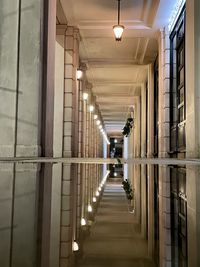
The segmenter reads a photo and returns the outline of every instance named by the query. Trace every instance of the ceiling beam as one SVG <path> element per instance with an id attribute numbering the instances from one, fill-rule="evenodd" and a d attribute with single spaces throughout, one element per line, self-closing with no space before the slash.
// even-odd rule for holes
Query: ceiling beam
<path id="1" fill-rule="evenodd" d="M 104 85 L 109 86 L 136 86 L 134 87 L 138 86 L 138 87 L 142 85 L 144 83 L 139 83 L 128 80 L 102 80 L 104 81 L 100 80 L 102 81 L 94 81 L 93 83 L 93 87 L 97 87 L 106 86 Z"/>

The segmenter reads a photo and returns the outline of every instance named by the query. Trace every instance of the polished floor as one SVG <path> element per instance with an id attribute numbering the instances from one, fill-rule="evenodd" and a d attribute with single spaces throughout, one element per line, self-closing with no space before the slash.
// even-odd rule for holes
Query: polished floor
<path id="1" fill-rule="evenodd" d="M 148 257 L 147 248 L 147 241 L 141 237 L 140 230 L 140 226 L 136 223 L 134 214 L 129 212 L 128 202 L 127 201 L 120 182 L 108 181 L 103 194 L 93 226 L 91 228 L 91 232 L 84 242 L 83 253 L 83 257 L 78 261 L 77 267 L 156 267 Z"/>

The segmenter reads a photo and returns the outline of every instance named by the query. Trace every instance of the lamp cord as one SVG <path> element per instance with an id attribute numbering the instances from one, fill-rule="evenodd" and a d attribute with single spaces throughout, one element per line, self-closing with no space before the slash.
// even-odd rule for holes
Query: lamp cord
<path id="1" fill-rule="evenodd" d="M 120 25 L 120 1 L 122 0 L 118 0 L 118 25 Z"/>

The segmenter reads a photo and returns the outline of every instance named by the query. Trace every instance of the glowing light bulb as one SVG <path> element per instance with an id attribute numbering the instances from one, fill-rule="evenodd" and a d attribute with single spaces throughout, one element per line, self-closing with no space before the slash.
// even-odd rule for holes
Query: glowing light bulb
<path id="1" fill-rule="evenodd" d="M 83 71 L 81 69 L 77 69 L 77 80 L 81 80 L 81 79 L 83 75 Z"/>
<path id="2" fill-rule="evenodd" d="M 92 206 L 90 205 L 88 205 L 88 212 L 92 212 Z"/>
<path id="3" fill-rule="evenodd" d="M 99 117 L 95 114 L 94 117 L 95 120 Z"/>
<path id="4" fill-rule="evenodd" d="M 117 175 L 116 171 L 114 174 L 115 178 Z"/>
<path id="5" fill-rule="evenodd" d="M 98 197 L 99 196 L 99 192 L 97 190 L 96 192 L 96 196 Z"/>
<path id="6" fill-rule="evenodd" d="M 123 30 L 124 32 L 124 26 L 120 25 L 117 25 L 113 26 L 113 29 L 115 36 L 116 41 L 121 41 Z"/>
<path id="7" fill-rule="evenodd" d="M 93 197 L 93 202 L 95 203 L 97 201 L 96 197 Z"/>
<path id="8" fill-rule="evenodd" d="M 83 93 L 83 100 L 87 100 L 88 98 L 88 93 Z"/>
<path id="9" fill-rule="evenodd" d="M 89 111 L 92 112 L 94 111 L 94 106 L 92 105 L 89 106 Z"/>
<path id="10" fill-rule="evenodd" d="M 101 187 L 99 185 L 98 190 L 101 191 Z"/>
<path id="11" fill-rule="evenodd" d="M 97 120 L 96 123 L 98 125 L 100 125 L 100 120 Z"/>
<path id="12" fill-rule="evenodd" d="M 86 225 L 86 220 L 83 218 L 81 218 L 81 225 L 84 226 Z"/>
<path id="13" fill-rule="evenodd" d="M 79 246 L 77 242 L 75 240 L 73 243 L 73 251 L 78 251 L 79 250 Z"/>

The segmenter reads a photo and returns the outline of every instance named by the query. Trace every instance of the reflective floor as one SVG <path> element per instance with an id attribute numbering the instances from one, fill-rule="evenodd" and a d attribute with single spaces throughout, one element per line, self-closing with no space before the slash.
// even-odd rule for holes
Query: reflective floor
<path id="1" fill-rule="evenodd" d="M 64 229 L 70 229 L 73 216 L 74 235 L 80 246 L 80 254 L 74 253 L 77 267 L 119 267 L 123 266 L 130 267 L 153 267 L 159 266 L 182 267 L 200 267 L 200 258 L 198 252 L 200 232 L 200 166 L 154 165 L 136 165 L 130 164 L 118 169 L 116 177 L 108 177 L 106 184 L 99 191 L 99 196 L 96 195 L 97 202 L 93 204 L 92 199 L 97 192 L 106 171 L 110 167 L 102 164 L 97 168 L 97 164 L 65 164 L 59 163 L 55 164 L 33 163 L 1 163 L 0 168 L 0 266 L 5 267 L 9 266 L 18 267 L 38 267 L 38 256 L 43 228 L 44 218 L 42 213 L 44 204 L 51 205 L 51 219 L 45 218 L 45 227 L 50 222 L 52 229 L 52 251 L 51 255 L 52 261 L 59 258 L 60 252 L 64 259 L 68 259 L 70 244 L 60 251 L 60 244 L 67 243 L 69 239 Z M 88 227 L 87 234 L 82 238 L 84 230 L 80 223 L 84 214 Z M 128 193 L 123 189 L 122 183 L 126 178 L 133 193 Z M 93 206 L 92 220 L 88 214 L 88 202 Z M 97 169 L 100 176 L 97 180 L 93 175 Z M 52 181 L 49 181 L 48 174 L 52 172 Z M 71 172 L 77 172 L 78 176 L 71 176 Z M 73 214 L 83 214 L 76 217 Z"/>
<path id="2" fill-rule="evenodd" d="M 95 221 L 91 228 L 91 232 L 90 236 L 86 238 L 83 249 L 83 257 L 76 266 L 81 267 L 125 267 L 153 267 L 155 266 L 148 255 L 148 246 L 146 238 L 142 236 L 140 224 L 137 220 L 135 214 L 130 212 L 132 207 L 126 198 L 120 179 L 109 179 L 106 185 L 95 219 Z"/>

